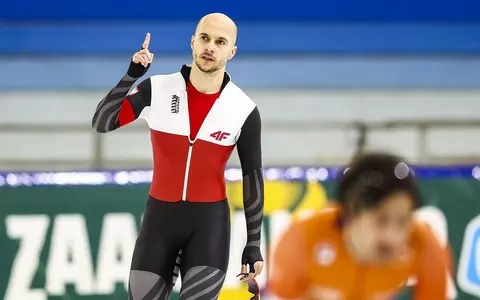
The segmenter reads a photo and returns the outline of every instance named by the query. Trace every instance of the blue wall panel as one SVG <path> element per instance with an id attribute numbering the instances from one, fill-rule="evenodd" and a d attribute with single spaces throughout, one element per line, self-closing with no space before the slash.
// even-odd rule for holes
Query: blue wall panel
<path id="1" fill-rule="evenodd" d="M 425 54 L 439 53 L 448 54 L 458 53 L 463 54 L 480 53 L 480 22 L 460 25 L 415 23 L 377 24 L 373 23 L 361 24 L 350 23 L 346 24 L 303 23 L 240 23 L 238 44 L 240 53 L 260 54 L 313 53 L 341 53 L 414 54 L 418 53 Z M 152 33 L 151 50 L 157 54 L 166 53 L 185 54 L 190 52 L 189 40 L 196 26 L 192 21 L 182 23 L 134 23 L 130 24 L 120 23 L 58 24 L 8 25 L 0 26 L 0 54 L 91 55 L 131 54 L 139 48 L 147 31 Z"/>
<path id="2" fill-rule="evenodd" d="M 70 1 L 48 0 L 2 1 L 0 12 L 0 56 L 0 89 L 61 88 L 109 88 L 120 76 L 130 55 L 138 49 L 146 31 L 152 34 L 151 50 L 157 54 L 156 64 L 152 68 L 153 73 L 173 72 L 181 62 L 188 62 L 190 53 L 189 40 L 198 19 L 206 13 L 220 11 L 231 15 L 239 24 L 239 56 L 229 67 L 240 84 L 249 87 L 377 87 L 480 88 L 480 1 L 420 0 L 387 1 L 383 0 L 333 0 L 325 1 L 299 0 L 280 6 L 278 1 L 261 1 L 253 0 L 216 2 L 143 0 L 138 1 L 116 0 L 74 0 Z M 309 55 L 302 58 L 299 54 Z"/>
<path id="3" fill-rule="evenodd" d="M 241 55 L 228 64 L 228 70 L 237 83 L 244 88 L 430 88 L 439 89 L 462 88 L 480 88 L 480 58 L 430 58 L 386 57 L 382 58 L 370 57 L 309 56 L 257 57 L 247 57 Z M 126 71 L 129 61 L 129 56 L 122 57 L 77 57 L 73 58 L 53 57 L 40 59 L 16 58 L 0 58 L 0 91 L 14 89 L 18 90 L 35 89 L 55 90 L 62 89 L 100 89 L 107 91 L 117 82 Z M 190 56 L 162 56 L 158 55 L 147 75 L 177 72 L 182 64 L 192 62 Z"/>

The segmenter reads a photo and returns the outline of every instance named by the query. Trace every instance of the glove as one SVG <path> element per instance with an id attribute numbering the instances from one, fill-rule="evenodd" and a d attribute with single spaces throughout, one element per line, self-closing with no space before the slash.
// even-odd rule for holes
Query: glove
<path id="1" fill-rule="evenodd" d="M 128 75 L 133 78 L 139 78 L 145 75 L 150 67 L 151 65 L 151 63 L 148 64 L 145 68 L 142 64 L 131 61 L 127 72 Z"/>
<path id="2" fill-rule="evenodd" d="M 262 270 L 264 265 L 264 261 L 260 251 L 259 247 L 247 246 L 244 250 L 242 256 L 242 264 L 241 273 L 236 276 L 242 281 L 246 281 L 251 280 L 260 274 Z"/>
<path id="3" fill-rule="evenodd" d="M 242 265 L 247 266 L 248 264 L 249 270 L 248 274 L 249 273 L 255 273 L 255 268 L 254 264 L 259 261 L 263 262 L 264 260 L 260 251 L 260 248 L 258 247 L 246 246 L 242 254 Z"/>

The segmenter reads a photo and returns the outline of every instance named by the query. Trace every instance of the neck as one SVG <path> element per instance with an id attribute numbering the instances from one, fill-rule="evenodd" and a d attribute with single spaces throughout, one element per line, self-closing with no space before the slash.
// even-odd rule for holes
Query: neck
<path id="1" fill-rule="evenodd" d="M 211 73 L 206 73 L 202 71 L 197 67 L 195 63 L 192 63 L 191 73 L 189 79 L 192 84 L 198 91 L 206 94 L 210 94 L 219 92 L 221 88 L 224 78 L 224 74 L 225 70 L 223 68 L 215 72 Z"/>

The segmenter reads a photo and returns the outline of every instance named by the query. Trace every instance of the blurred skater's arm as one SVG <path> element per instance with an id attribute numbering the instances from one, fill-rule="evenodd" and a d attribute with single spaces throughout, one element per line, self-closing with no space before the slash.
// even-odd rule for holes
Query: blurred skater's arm
<path id="1" fill-rule="evenodd" d="M 268 287 L 269 292 L 282 299 L 309 299 L 308 292 L 309 294 L 308 262 L 309 252 L 304 240 L 305 234 L 303 228 L 298 224 L 293 224 L 281 238 L 275 249 L 270 271 L 271 271 Z"/>
<path id="2" fill-rule="evenodd" d="M 424 228 L 424 239 L 423 248 L 421 251 L 418 263 L 417 284 L 414 289 L 414 300 L 445 300 L 447 296 L 447 276 L 449 271 L 447 266 L 445 254 L 432 232 L 428 228 Z"/>

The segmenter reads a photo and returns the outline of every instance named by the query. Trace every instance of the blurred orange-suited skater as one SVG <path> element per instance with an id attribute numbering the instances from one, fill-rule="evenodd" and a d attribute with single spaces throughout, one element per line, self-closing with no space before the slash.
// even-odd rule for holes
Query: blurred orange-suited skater
<path id="1" fill-rule="evenodd" d="M 445 300 L 447 295 L 447 277 L 452 265 L 449 251 L 442 248 L 427 225 L 414 217 L 415 210 L 421 206 L 421 196 L 411 170 L 402 158 L 388 153 L 367 153 L 354 159 L 339 180 L 337 187 L 337 204 L 316 213 L 312 217 L 293 222 L 278 243 L 270 266 L 271 273 L 268 285 L 269 292 L 282 299 L 323 300 L 372 300 L 393 299 L 405 286 L 409 278 L 413 277 L 417 280 L 413 293 L 413 300 Z"/>

